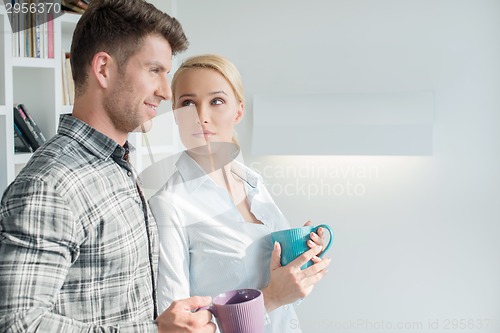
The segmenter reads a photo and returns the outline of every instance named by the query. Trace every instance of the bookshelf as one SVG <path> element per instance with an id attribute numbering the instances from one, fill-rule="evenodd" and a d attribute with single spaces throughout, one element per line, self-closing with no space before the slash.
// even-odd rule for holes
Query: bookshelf
<path id="1" fill-rule="evenodd" d="M 18 57 L 13 56 L 13 32 L 4 5 L 0 4 L 0 11 L 0 192 L 1 194 L 32 155 L 28 153 L 14 153 L 13 115 L 12 106 L 16 103 L 22 103 L 26 105 L 47 139 L 56 134 L 60 114 L 71 113 L 72 105 L 63 105 L 62 86 L 62 57 L 63 51 L 69 52 L 72 34 L 80 16 L 76 14 L 66 13 L 54 20 L 54 58 L 40 58 Z"/>
<path id="2" fill-rule="evenodd" d="M 56 134 L 60 115 L 72 112 L 72 105 L 63 105 L 62 63 L 64 52 L 69 52 L 74 29 L 80 17 L 79 14 L 66 13 L 54 20 L 54 59 L 26 58 L 12 56 L 12 31 L 5 7 L 0 1 L 0 196 L 31 157 L 31 153 L 14 153 L 13 103 L 22 103 L 26 105 L 43 133 L 47 140 Z M 139 173 L 151 164 L 150 152 L 154 155 L 156 161 L 180 151 L 182 147 L 178 138 L 177 130 L 170 107 L 170 102 L 166 101 L 161 104 L 159 110 L 163 115 L 154 120 L 153 130 L 147 134 L 151 149 L 146 148 L 146 138 L 140 133 L 132 133 L 129 137 L 129 141 L 136 149 L 135 153 L 131 154 L 131 162 Z M 175 58 L 172 73 L 178 67 Z"/>

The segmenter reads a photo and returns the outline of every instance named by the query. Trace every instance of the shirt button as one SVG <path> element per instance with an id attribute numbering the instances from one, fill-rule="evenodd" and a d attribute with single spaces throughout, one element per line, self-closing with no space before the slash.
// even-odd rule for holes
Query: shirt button
<path id="1" fill-rule="evenodd" d="M 127 171 L 127 175 L 130 177 L 132 174 L 132 172 L 131 171 Z"/>

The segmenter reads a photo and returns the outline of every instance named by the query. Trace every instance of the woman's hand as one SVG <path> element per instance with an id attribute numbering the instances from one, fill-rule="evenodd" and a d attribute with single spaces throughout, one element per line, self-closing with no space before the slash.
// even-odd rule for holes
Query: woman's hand
<path id="1" fill-rule="evenodd" d="M 321 227 L 317 229 L 317 233 L 313 232 L 310 233 L 310 240 L 307 241 L 307 245 L 311 248 L 316 247 L 314 246 L 319 246 L 323 247 L 324 243 L 324 229 Z M 309 220 L 303 225 L 306 226 L 311 226 L 312 222 Z M 313 262 L 318 262 L 316 259 L 317 257 L 312 259 Z"/>
<path id="2" fill-rule="evenodd" d="M 288 304 L 305 297 L 311 293 L 316 283 L 320 281 L 326 273 L 326 269 L 330 262 L 330 259 L 321 259 L 317 256 L 322 250 L 321 246 L 315 246 L 285 266 L 280 265 L 281 248 L 278 242 L 275 242 L 272 254 L 270 268 L 270 282 L 268 286 L 262 289 L 264 296 L 264 301 L 267 311 L 270 312 L 283 305 Z M 312 259 L 315 263 L 302 271 L 300 267 Z"/>

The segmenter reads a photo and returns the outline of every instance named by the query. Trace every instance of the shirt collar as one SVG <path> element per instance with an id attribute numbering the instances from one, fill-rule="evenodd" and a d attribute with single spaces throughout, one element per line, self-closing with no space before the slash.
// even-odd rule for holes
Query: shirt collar
<path id="1" fill-rule="evenodd" d="M 114 157 L 123 158 L 126 152 L 126 148 L 123 147 L 110 138 L 93 128 L 89 125 L 81 120 L 70 115 L 60 115 L 60 121 L 58 131 L 59 134 L 70 137 L 78 142 L 96 156 L 105 160 L 112 156 Z M 128 150 L 132 151 L 130 144 L 128 144 Z"/>
<path id="2" fill-rule="evenodd" d="M 209 177 L 201 167 L 184 151 L 181 154 L 179 158 L 175 164 L 180 175 L 183 183 L 189 192 L 191 192 L 195 190 L 205 182 L 209 180 Z"/>
<path id="3" fill-rule="evenodd" d="M 207 181 L 212 181 L 211 179 L 199 165 L 198 165 L 185 150 L 180 156 L 176 163 L 177 169 L 187 190 L 190 192 L 194 191 Z M 233 160 L 231 166 L 231 171 L 253 188 L 257 188 L 258 183 L 261 178 L 257 173 L 236 160 Z"/>
<path id="4" fill-rule="evenodd" d="M 231 167 L 231 171 L 244 181 L 251 187 L 253 188 L 257 188 L 258 182 L 262 182 L 262 177 L 254 171 L 238 161 L 234 160 Z"/>

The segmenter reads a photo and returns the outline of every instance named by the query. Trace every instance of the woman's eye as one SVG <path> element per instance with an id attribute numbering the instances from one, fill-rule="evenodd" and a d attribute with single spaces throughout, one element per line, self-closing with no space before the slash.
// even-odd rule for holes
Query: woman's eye
<path id="1" fill-rule="evenodd" d="M 224 101 L 221 99 L 217 98 L 217 99 L 212 100 L 211 104 L 214 105 L 219 105 L 224 104 Z"/>
<path id="2" fill-rule="evenodd" d="M 184 100 L 186 101 L 183 101 L 181 105 L 184 106 L 188 106 L 195 105 L 193 101 L 189 100 Z"/>
<path id="3" fill-rule="evenodd" d="M 155 73 L 159 73 L 159 69 L 157 68 L 153 68 L 152 67 L 151 72 Z"/>

